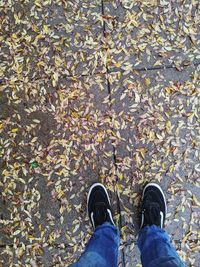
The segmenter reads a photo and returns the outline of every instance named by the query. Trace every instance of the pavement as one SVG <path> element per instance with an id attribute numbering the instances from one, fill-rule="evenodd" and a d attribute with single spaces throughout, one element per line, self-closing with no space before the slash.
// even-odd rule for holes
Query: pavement
<path id="1" fill-rule="evenodd" d="M 142 189 L 145 182 L 154 181 L 161 185 L 166 194 L 168 207 L 166 230 L 171 236 L 178 253 L 188 267 L 198 267 L 200 259 L 200 126 L 200 6 L 198 1 L 128 1 L 86 0 L 6 1 L 2 0 L 0 9 L 2 16 L 1 22 L 0 77 L 0 175 L 0 266 L 50 266 L 58 267 L 67 266 L 78 259 L 92 233 L 92 229 L 86 213 L 86 198 L 89 187 L 95 182 L 102 182 L 108 189 L 113 205 L 115 220 L 121 232 L 119 267 L 141 266 L 139 252 L 137 248 L 138 222 L 138 209 Z"/>

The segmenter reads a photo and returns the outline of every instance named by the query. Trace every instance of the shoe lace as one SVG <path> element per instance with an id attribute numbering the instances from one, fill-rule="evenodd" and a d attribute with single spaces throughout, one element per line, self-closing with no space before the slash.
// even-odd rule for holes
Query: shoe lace
<path id="1" fill-rule="evenodd" d="M 161 224 L 160 207 L 158 203 L 154 202 L 152 202 L 152 200 L 147 197 L 146 198 L 144 201 L 144 204 L 142 208 L 142 210 L 144 214 L 144 219 L 145 225 L 151 225 L 153 224 L 158 226 L 162 225 Z"/>

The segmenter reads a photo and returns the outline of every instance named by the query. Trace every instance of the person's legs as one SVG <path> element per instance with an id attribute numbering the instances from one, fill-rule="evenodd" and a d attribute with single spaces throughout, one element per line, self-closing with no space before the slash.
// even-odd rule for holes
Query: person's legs
<path id="1" fill-rule="evenodd" d="M 171 243 L 168 235 L 164 230 L 159 227 L 155 225 L 150 225 L 152 226 L 145 226 L 140 232 L 138 241 L 138 245 L 141 253 L 141 257 L 142 265 L 145 267 L 181 267 L 185 265 L 181 262 L 181 261 L 177 253 Z"/>
<path id="2" fill-rule="evenodd" d="M 95 229 L 94 233 L 86 247 L 85 251 L 77 262 L 69 266 L 71 267 L 116 267 L 118 259 L 119 237 L 119 231 L 115 225 L 112 217 L 110 200 L 106 189 L 102 184 L 96 183 L 90 189 L 88 196 L 88 214 L 93 227 Z"/>
<path id="3" fill-rule="evenodd" d="M 184 265 L 180 259 L 175 249 L 171 243 L 170 239 L 167 233 L 163 230 L 165 217 L 167 208 L 164 194 L 160 186 L 154 183 L 149 183 L 144 189 L 142 199 L 142 205 L 141 228 L 138 240 L 138 246 L 140 250 L 141 254 L 142 267 L 183 267 Z"/>
<path id="4" fill-rule="evenodd" d="M 113 267 L 117 266 L 118 254 L 119 240 L 119 236 L 118 229 L 114 226 L 109 223 L 105 223 L 102 225 L 97 227 L 87 246 L 85 251 L 78 261 L 74 264 L 70 266 L 74 267 Z"/>

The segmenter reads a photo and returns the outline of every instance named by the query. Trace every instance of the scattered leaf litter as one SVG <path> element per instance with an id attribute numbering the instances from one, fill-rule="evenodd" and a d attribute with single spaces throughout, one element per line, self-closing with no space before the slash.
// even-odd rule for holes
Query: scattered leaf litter
<path id="1" fill-rule="evenodd" d="M 180 72 L 174 69 L 141 71 L 133 71 L 125 76 L 120 72 L 111 73 L 109 77 L 111 93 L 113 125 L 115 136 L 113 143 L 115 147 L 115 153 L 118 179 L 117 187 L 120 194 L 123 224 L 122 233 L 122 244 L 130 246 L 136 241 L 136 236 L 138 231 L 138 227 L 136 218 L 138 213 L 137 207 L 139 202 L 142 185 L 149 181 L 156 181 L 160 183 L 166 192 L 168 201 L 168 210 L 166 226 L 177 246 L 179 245 L 179 251 L 185 261 L 195 267 L 194 260 L 197 256 L 199 248 L 199 239 L 198 235 L 199 223 L 197 219 L 200 215 L 199 202 L 200 183 L 198 167 L 200 154 L 199 139 L 200 126 L 199 121 L 200 85 L 200 68 L 195 66 L 185 68 Z"/>
<path id="2" fill-rule="evenodd" d="M 105 41 L 108 48 L 108 65 L 111 70 L 119 68 L 126 72 L 130 71 L 134 68 L 138 68 L 159 67 L 173 65 L 179 69 L 182 66 L 186 66 L 199 61 L 200 57 L 200 9 L 198 1 L 114 1 L 105 1 L 105 9 L 106 39 Z"/>
<path id="3" fill-rule="evenodd" d="M 98 178 L 105 183 L 112 192 L 115 185 L 120 195 L 122 207 L 122 248 L 127 245 L 131 252 L 134 248 L 135 227 L 133 218 L 136 212 L 133 206 L 139 202 L 138 191 L 142 183 L 150 179 L 160 181 L 168 193 L 169 211 L 167 218 L 167 226 L 173 235 L 180 254 L 193 267 L 198 262 L 199 240 L 199 131 L 199 70 L 197 66 L 200 59 L 199 46 L 199 1 L 174 2 L 158 1 L 104 1 L 104 15 L 102 15 L 102 1 L 36 1 L 18 2 L 2 1 L 1 40 L 1 88 L 0 95 L 1 113 L 0 122 L 1 170 L 2 212 L 1 244 L 8 244 L 1 251 L 1 260 L 3 265 L 49 266 L 49 261 L 55 266 L 64 266 L 74 260 L 74 255 L 80 255 L 91 233 L 91 229 L 86 218 L 84 201 L 87 187 Z M 176 67 L 168 71 L 134 72 L 134 68 L 159 67 L 164 65 Z M 111 100 L 108 94 L 106 78 L 111 83 Z M 115 147 L 116 164 L 113 164 L 113 147 Z M 174 227 L 182 226 L 181 231 L 174 232 Z M 106 76 L 106 67 L 113 72 Z M 106 32 L 102 33 L 104 22 Z"/>

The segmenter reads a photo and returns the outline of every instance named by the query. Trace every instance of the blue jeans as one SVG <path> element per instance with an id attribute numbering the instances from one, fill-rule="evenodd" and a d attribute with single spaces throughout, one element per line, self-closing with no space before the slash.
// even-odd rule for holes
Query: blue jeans
<path id="1" fill-rule="evenodd" d="M 141 229 L 138 240 L 138 246 L 140 250 L 141 254 L 141 258 L 142 266 L 145 267 L 183 267 L 185 266 L 181 260 L 180 259 L 175 249 L 171 243 L 170 238 L 166 232 L 162 229 L 154 225 L 150 226 L 147 226 L 142 229 Z"/>
<path id="2" fill-rule="evenodd" d="M 180 259 L 170 241 L 170 239 L 166 232 L 160 228 L 154 225 L 145 227 L 139 232 L 138 244 L 141 254 L 142 267 L 183 267 L 185 266 Z M 114 226 L 108 223 L 106 223 L 94 229 L 95 231 L 88 244 L 85 251 L 78 261 L 69 267 L 117 267 L 119 242 L 120 242 L 119 230 Z"/>

